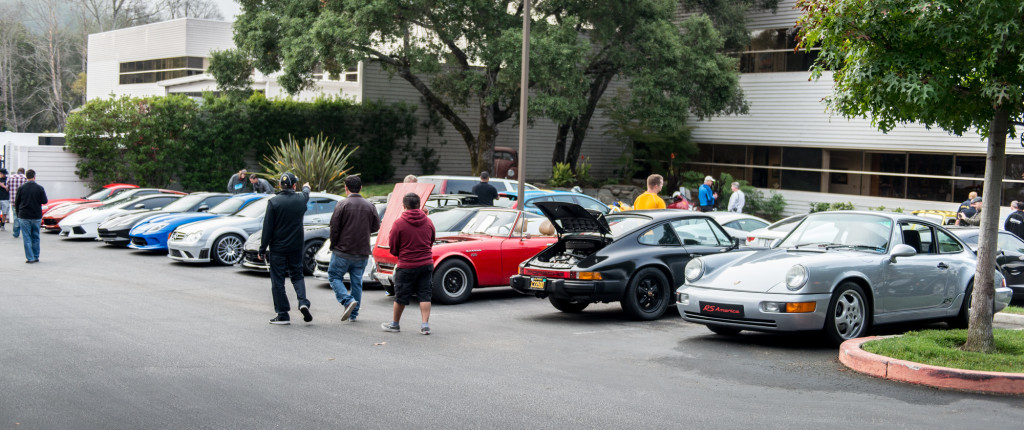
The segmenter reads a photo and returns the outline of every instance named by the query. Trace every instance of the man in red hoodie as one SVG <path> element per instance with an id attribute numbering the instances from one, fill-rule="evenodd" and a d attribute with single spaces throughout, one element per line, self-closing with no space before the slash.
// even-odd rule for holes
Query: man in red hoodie
<path id="1" fill-rule="evenodd" d="M 431 247 L 435 239 L 435 230 L 431 221 L 420 208 L 420 197 L 414 193 L 408 193 L 403 198 L 404 211 L 394 224 L 389 237 L 389 252 L 398 258 L 395 274 L 395 301 L 393 307 L 393 321 L 381 323 L 382 330 L 390 332 L 400 332 L 399 321 L 413 294 L 417 295 L 422 319 L 420 334 L 430 335 L 429 318 L 431 304 L 433 263 Z"/>

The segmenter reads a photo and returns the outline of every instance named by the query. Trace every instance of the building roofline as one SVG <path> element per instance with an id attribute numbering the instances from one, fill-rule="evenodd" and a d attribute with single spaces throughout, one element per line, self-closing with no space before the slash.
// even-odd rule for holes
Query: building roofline
<path id="1" fill-rule="evenodd" d="M 102 35 L 136 29 L 150 26 L 163 25 L 183 20 L 199 22 L 209 22 L 233 24 L 234 21 L 198 18 L 184 17 L 186 18 L 179 18 L 157 22 L 122 28 L 95 33 L 90 33 L 89 36 L 98 35 Z"/>

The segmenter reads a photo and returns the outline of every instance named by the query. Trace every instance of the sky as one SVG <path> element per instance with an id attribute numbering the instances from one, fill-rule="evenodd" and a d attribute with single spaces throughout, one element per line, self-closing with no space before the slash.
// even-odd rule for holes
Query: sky
<path id="1" fill-rule="evenodd" d="M 234 21 L 234 16 L 240 13 L 240 5 L 234 0 L 213 0 L 220 10 L 226 21 Z"/>

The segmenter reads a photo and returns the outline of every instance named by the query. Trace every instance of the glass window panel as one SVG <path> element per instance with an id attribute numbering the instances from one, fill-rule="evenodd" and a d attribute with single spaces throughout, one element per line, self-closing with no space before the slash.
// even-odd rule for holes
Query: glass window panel
<path id="1" fill-rule="evenodd" d="M 983 178 L 985 169 L 986 161 L 984 156 L 968 156 L 956 155 L 955 159 L 954 176 L 963 177 L 972 177 Z M 1020 173 L 1024 173 L 1023 169 Z"/>
<path id="2" fill-rule="evenodd" d="M 644 245 L 667 246 L 676 246 L 680 245 L 680 241 L 668 223 L 666 223 L 653 228 L 642 234 L 639 238 L 639 242 Z"/>
<path id="3" fill-rule="evenodd" d="M 977 192 L 980 196 L 982 193 L 983 185 L 983 181 L 972 181 L 956 180 L 954 183 L 954 192 L 952 201 L 957 202 L 961 202 L 966 200 L 970 192 Z"/>
<path id="4" fill-rule="evenodd" d="M 746 146 L 740 145 L 716 145 L 713 154 L 713 159 L 715 163 L 732 164 L 746 164 Z"/>
<path id="5" fill-rule="evenodd" d="M 949 202 L 953 201 L 952 185 L 953 181 L 948 179 L 918 178 L 912 177 L 907 179 L 907 198 L 921 200 L 944 201 Z"/>
<path id="6" fill-rule="evenodd" d="M 780 189 L 780 171 L 776 169 L 755 168 L 750 170 L 752 175 L 750 182 L 753 187 L 764 188 Z"/>
<path id="7" fill-rule="evenodd" d="M 863 178 L 863 182 L 862 186 L 865 191 L 862 195 L 868 195 L 872 196 L 898 198 L 905 198 L 906 188 L 906 177 L 865 175 Z"/>
<path id="8" fill-rule="evenodd" d="M 938 244 L 940 253 L 958 253 L 964 250 L 962 245 L 958 242 L 949 234 L 941 230 L 937 230 Z M 998 236 L 1002 238 L 1003 234 Z"/>
<path id="9" fill-rule="evenodd" d="M 1024 201 L 1024 183 L 1016 183 L 1004 182 L 1002 185 L 1002 197 L 1000 203 L 1001 206 L 1008 206 L 1013 200 Z M 980 184 L 978 190 L 979 195 L 982 195 Z"/>
<path id="10" fill-rule="evenodd" d="M 716 145 L 708 144 L 698 144 L 698 153 L 694 155 L 691 159 L 692 162 L 711 162 L 714 149 Z"/>
<path id="11" fill-rule="evenodd" d="M 782 152 L 782 165 L 788 167 L 817 168 L 822 168 L 822 149 L 818 148 L 785 148 Z"/>
<path id="12" fill-rule="evenodd" d="M 902 153 L 865 153 L 865 164 L 866 170 L 875 172 L 888 173 L 906 173 L 906 154 Z"/>
<path id="13" fill-rule="evenodd" d="M 952 176 L 953 168 L 953 155 L 929 154 L 919 154 L 909 153 L 908 173 L 941 176 Z"/>
<path id="14" fill-rule="evenodd" d="M 1006 161 L 1004 175 L 1004 179 L 1008 179 L 1019 180 L 1024 179 L 1024 156 L 1020 155 L 1006 155 Z M 983 177 L 983 174 L 979 177 Z"/>
<path id="15" fill-rule="evenodd" d="M 708 220 L 701 218 L 691 218 L 671 222 L 672 228 L 685 245 L 724 246 L 730 243 L 724 232 L 719 228 L 709 223 Z"/>
<path id="16" fill-rule="evenodd" d="M 781 171 L 781 188 L 787 190 L 821 192 L 821 178 L 822 174 L 819 172 L 793 171 Z"/>
<path id="17" fill-rule="evenodd" d="M 1004 251 L 1009 251 L 1017 253 L 1024 254 L 1024 242 L 1011 233 L 1001 232 L 998 235 L 997 245 L 999 250 Z"/>
<path id="18" fill-rule="evenodd" d="M 766 166 L 782 166 L 782 161 L 781 148 L 777 147 L 753 146 L 751 148 L 752 159 L 751 163 L 755 165 Z"/>

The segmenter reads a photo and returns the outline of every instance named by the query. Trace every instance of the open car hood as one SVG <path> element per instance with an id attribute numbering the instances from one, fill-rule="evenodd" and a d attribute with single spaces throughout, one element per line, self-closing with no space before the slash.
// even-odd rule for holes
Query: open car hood
<path id="1" fill-rule="evenodd" d="M 603 235 L 611 234 L 610 228 L 603 215 L 592 212 L 575 203 L 557 202 L 539 202 L 534 203 L 551 222 L 559 235 L 570 233 L 597 233 Z"/>

